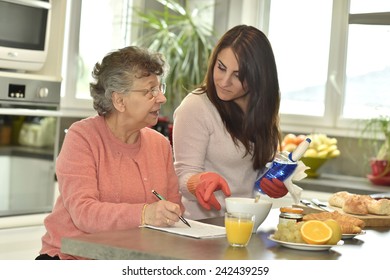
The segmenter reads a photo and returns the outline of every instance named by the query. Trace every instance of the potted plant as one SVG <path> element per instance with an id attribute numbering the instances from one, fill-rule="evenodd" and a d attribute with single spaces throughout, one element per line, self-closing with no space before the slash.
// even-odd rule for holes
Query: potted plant
<path id="1" fill-rule="evenodd" d="M 149 9 L 144 12 L 136 9 L 137 17 L 141 22 L 143 33 L 135 44 L 155 50 L 163 54 L 167 60 L 170 66 L 170 71 L 168 76 L 165 81 L 167 85 L 167 102 L 163 107 L 163 113 L 167 116 L 171 117 L 174 110 L 191 88 L 201 83 L 205 75 L 207 68 L 208 59 L 216 40 L 215 39 L 212 26 L 205 21 L 201 14 L 212 6 L 196 7 L 189 7 L 189 1 L 167 0 L 154 0 L 162 5 L 161 10 L 153 10 Z"/>
<path id="2" fill-rule="evenodd" d="M 367 120 L 363 128 L 362 133 L 369 136 L 370 139 L 368 141 L 369 147 L 376 153 L 375 157 L 370 158 L 370 165 L 372 173 L 367 176 L 373 184 L 380 185 L 390 185 L 390 116 L 381 116 L 373 118 Z"/>

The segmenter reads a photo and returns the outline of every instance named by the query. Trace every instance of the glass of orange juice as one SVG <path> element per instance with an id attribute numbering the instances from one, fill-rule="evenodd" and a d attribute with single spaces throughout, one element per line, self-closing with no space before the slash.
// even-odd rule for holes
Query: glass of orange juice
<path id="1" fill-rule="evenodd" d="M 230 245 L 236 247 L 246 247 L 251 237 L 254 224 L 255 217 L 253 214 L 245 213 L 232 212 L 232 213 L 227 212 L 225 215 L 225 224 L 227 239 Z"/>

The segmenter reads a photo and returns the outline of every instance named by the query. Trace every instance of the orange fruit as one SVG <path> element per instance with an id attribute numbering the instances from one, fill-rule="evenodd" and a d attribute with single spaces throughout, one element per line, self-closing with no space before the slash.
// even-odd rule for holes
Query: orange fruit
<path id="1" fill-rule="evenodd" d="M 332 228 L 332 237 L 328 240 L 326 244 L 333 245 L 335 245 L 341 240 L 342 236 L 341 226 L 340 225 L 336 220 L 332 219 L 328 219 L 324 221 L 328 226 Z"/>
<path id="2" fill-rule="evenodd" d="M 297 136 L 295 140 L 295 144 L 298 145 L 302 142 L 307 138 L 306 135 L 301 134 Z"/>
<path id="3" fill-rule="evenodd" d="M 291 152 L 295 150 L 297 146 L 295 144 L 291 143 L 287 144 L 283 146 L 283 151 L 286 151 Z"/>
<path id="4" fill-rule="evenodd" d="M 283 138 L 283 142 L 285 145 L 290 144 L 295 144 L 296 140 L 296 135 L 291 133 L 288 134 L 284 136 L 286 137 Z"/>
<path id="5" fill-rule="evenodd" d="M 331 227 L 328 226 L 325 222 L 317 220 L 310 220 L 305 222 L 304 222 L 300 230 L 302 238 L 307 244 L 320 245 L 326 244 L 331 238 L 333 233 Z"/>

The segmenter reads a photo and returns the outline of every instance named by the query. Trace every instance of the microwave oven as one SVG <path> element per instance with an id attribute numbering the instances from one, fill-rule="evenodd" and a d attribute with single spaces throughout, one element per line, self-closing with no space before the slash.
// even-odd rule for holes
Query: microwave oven
<path id="1" fill-rule="evenodd" d="M 47 55 L 49 41 L 51 10 L 51 0 L 0 0 L 0 70 L 33 71 L 37 71 L 41 69 L 45 62 Z"/>

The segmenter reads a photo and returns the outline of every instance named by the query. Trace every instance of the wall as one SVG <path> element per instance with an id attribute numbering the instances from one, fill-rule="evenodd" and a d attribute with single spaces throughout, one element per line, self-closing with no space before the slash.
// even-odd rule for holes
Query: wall
<path id="1" fill-rule="evenodd" d="M 361 146 L 359 139 L 353 138 L 337 137 L 338 141 L 338 147 L 341 152 L 340 157 L 332 159 L 323 166 L 321 172 L 327 173 L 345 175 L 361 177 L 365 177 L 370 171 L 368 159 L 368 155 Z"/>

